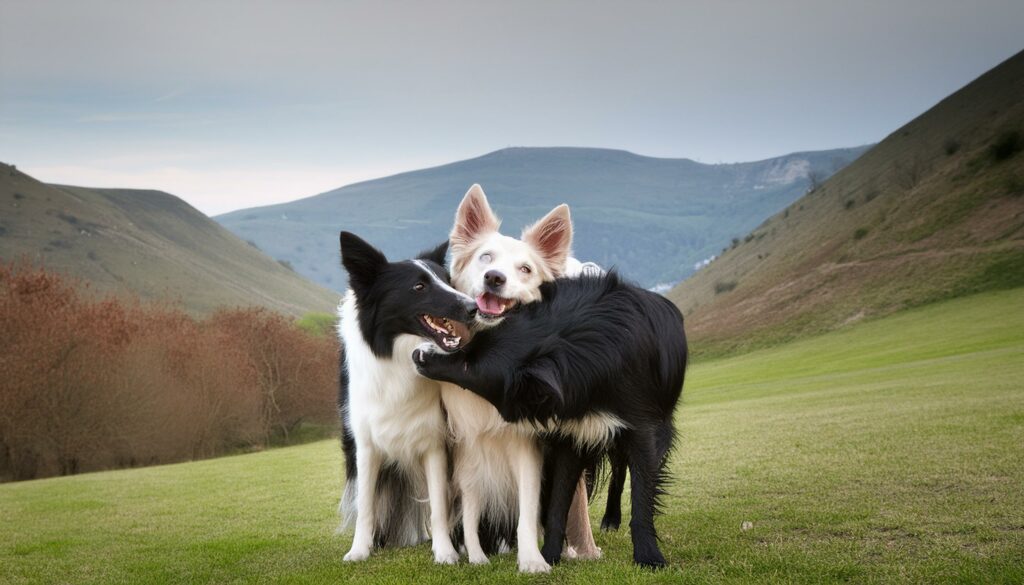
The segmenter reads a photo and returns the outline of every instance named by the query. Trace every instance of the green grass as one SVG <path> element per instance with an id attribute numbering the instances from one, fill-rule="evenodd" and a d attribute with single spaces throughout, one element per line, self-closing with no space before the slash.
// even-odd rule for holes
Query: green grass
<path id="1" fill-rule="evenodd" d="M 342 462 L 334 440 L 202 462 L 0 485 L 0 581 L 9 582 L 411 582 L 424 583 L 532 581 L 586 583 L 623 582 L 1024 582 L 1024 462 L 1024 289 L 973 296 L 927 306 L 829 335 L 692 366 L 680 416 L 680 441 L 671 462 L 676 476 L 658 526 L 671 568 L 654 574 L 632 568 L 628 530 L 596 535 L 606 554 L 602 561 L 563 563 L 548 577 L 530 579 L 516 575 L 511 555 L 497 556 L 487 567 L 433 567 L 428 546 L 379 553 L 361 565 L 340 562 L 351 536 L 333 536 Z M 599 521 L 603 501 L 592 503 L 592 516 Z"/>

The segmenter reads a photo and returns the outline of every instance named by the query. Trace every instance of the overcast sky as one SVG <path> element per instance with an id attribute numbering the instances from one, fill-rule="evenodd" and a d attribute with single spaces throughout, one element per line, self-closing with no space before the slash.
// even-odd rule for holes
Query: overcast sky
<path id="1" fill-rule="evenodd" d="M 761 159 L 794 151 L 858 145 L 879 140 L 950 93 L 1024 47 L 1023 1 L 862 0 L 855 2 L 620 2 L 125 2 L 0 0 L 0 158 L 47 182 L 159 189 L 175 193 L 209 214 L 308 196 L 359 180 L 476 156 L 502 147 L 567 145 L 619 148 L 646 155 L 689 158 L 712 163 Z"/>

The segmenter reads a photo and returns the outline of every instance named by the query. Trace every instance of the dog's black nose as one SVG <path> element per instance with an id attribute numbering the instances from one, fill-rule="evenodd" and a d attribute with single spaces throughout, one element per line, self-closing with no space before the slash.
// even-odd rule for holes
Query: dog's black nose
<path id="1" fill-rule="evenodd" d="M 484 276 L 485 284 L 490 288 L 494 290 L 500 289 L 506 283 L 506 278 L 504 274 L 496 270 L 488 270 Z"/>

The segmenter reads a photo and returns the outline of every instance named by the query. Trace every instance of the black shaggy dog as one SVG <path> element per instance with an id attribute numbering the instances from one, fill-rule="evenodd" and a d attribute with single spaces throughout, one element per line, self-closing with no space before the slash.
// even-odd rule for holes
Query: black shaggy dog
<path id="1" fill-rule="evenodd" d="M 636 564 L 653 567 L 665 566 L 665 559 L 659 549 L 653 520 L 665 475 L 666 458 L 674 438 L 673 413 L 682 391 L 687 360 L 687 347 L 683 319 L 677 308 L 663 297 L 623 282 L 614 271 L 606 275 L 557 280 L 541 286 L 543 301 L 520 307 L 519 314 L 498 326 L 477 333 L 465 350 L 448 355 L 419 349 L 412 356 L 422 376 L 461 385 L 491 402 L 505 420 L 535 429 L 549 447 L 546 455 L 545 540 L 542 552 L 548 563 L 560 560 L 567 516 L 574 489 L 583 470 L 596 464 L 605 454 L 612 453 L 612 495 L 617 505 L 605 522 L 615 527 L 625 465 L 631 472 L 632 506 L 631 533 Z"/>

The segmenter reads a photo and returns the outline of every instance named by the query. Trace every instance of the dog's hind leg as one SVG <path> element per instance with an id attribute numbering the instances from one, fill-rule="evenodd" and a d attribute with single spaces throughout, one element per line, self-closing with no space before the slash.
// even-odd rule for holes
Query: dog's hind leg
<path id="1" fill-rule="evenodd" d="M 551 484 L 546 509 L 544 546 L 542 552 L 546 561 L 554 565 L 560 561 L 566 534 L 566 523 L 569 510 L 576 488 L 579 484 L 585 463 L 575 450 L 574 446 L 565 441 L 552 449 Z"/>
<path id="2" fill-rule="evenodd" d="M 632 515 L 630 523 L 635 563 L 646 567 L 657 568 L 665 566 L 666 562 L 658 546 L 654 522 L 654 518 L 659 490 L 661 459 L 658 453 L 657 442 L 652 429 L 647 431 L 631 431 L 624 442 L 627 453 L 631 482 L 631 501 Z"/>
<path id="3" fill-rule="evenodd" d="M 425 471 L 430 509 L 432 548 L 435 562 L 439 564 L 454 564 L 458 562 L 459 556 L 451 541 L 448 519 L 448 495 L 447 458 L 443 448 L 430 449 L 424 456 Z"/>
<path id="4" fill-rule="evenodd" d="M 519 515 L 517 529 L 517 556 L 519 572 L 534 573 L 548 572 L 552 569 L 538 547 L 538 533 L 542 462 L 540 451 L 532 438 L 519 437 L 515 439 L 524 443 L 521 447 L 513 450 L 512 463 L 515 470 L 518 492 Z"/>
<path id="5" fill-rule="evenodd" d="M 618 530 L 621 523 L 621 498 L 625 482 L 627 467 L 625 452 L 620 448 L 614 448 L 609 453 L 609 457 L 611 472 L 608 489 L 608 493 L 605 513 L 602 519 L 601 530 Z"/>
<path id="6" fill-rule="evenodd" d="M 582 559 L 600 559 L 602 552 L 594 540 L 592 527 L 590 522 L 588 506 L 589 502 L 585 477 L 580 476 L 569 511 L 566 526 L 567 553 L 571 548 L 573 558 Z"/>
<path id="7" fill-rule="evenodd" d="M 364 560 L 369 557 L 373 541 L 373 535 L 375 520 L 375 500 L 377 481 L 380 470 L 381 460 L 381 455 L 369 441 L 361 441 L 357 440 L 358 444 L 357 471 L 356 512 L 355 533 L 350 551 L 344 556 L 344 561 L 357 561 Z"/>

